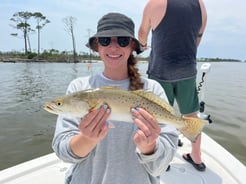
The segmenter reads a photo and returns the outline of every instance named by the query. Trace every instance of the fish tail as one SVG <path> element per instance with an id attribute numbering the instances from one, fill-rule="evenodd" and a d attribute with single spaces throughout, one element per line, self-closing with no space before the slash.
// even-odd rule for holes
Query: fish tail
<path id="1" fill-rule="evenodd" d="M 182 118 L 185 122 L 185 126 L 179 129 L 180 132 L 192 142 L 194 143 L 199 135 L 200 135 L 205 125 L 206 121 L 198 118 L 188 117 L 184 117 Z"/>

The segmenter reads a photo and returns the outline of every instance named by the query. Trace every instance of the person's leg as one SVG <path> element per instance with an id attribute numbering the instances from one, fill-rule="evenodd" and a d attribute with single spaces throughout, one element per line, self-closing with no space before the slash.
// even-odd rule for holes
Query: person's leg
<path id="1" fill-rule="evenodd" d="M 192 117 L 197 117 L 197 113 L 199 110 L 199 102 L 197 89 L 196 84 L 196 77 L 189 79 L 176 82 L 175 91 L 175 96 L 179 109 L 180 113 L 183 115 L 191 116 Z"/>
<path id="2" fill-rule="evenodd" d="M 190 79 L 178 82 L 176 87 L 176 98 L 181 114 L 187 117 L 191 117 L 198 118 L 197 113 L 199 109 L 199 102 L 197 90 L 196 85 L 196 78 L 191 78 L 193 79 Z M 188 156 L 188 154 L 184 154 L 183 156 L 187 161 L 189 160 L 197 170 L 202 171 L 204 171 L 206 167 L 201 158 L 201 149 L 200 151 L 201 143 L 201 135 L 199 135 L 195 143 L 192 143 L 192 147 L 191 152 Z"/>
<path id="3" fill-rule="evenodd" d="M 170 105 L 173 106 L 174 102 L 174 90 L 173 83 L 168 82 L 164 82 L 156 79 L 150 76 L 149 77 L 150 79 L 154 79 L 155 80 L 161 85 L 165 92 L 168 99 Z"/>
<path id="4" fill-rule="evenodd" d="M 156 80 L 162 87 L 164 90 L 168 99 L 170 105 L 173 106 L 174 102 L 174 87 L 172 86 L 175 86 L 171 83 L 161 81 L 151 77 L 152 76 L 148 76 L 148 78 Z M 167 173 L 171 168 L 170 164 L 169 164 L 166 170 Z"/>
<path id="5" fill-rule="evenodd" d="M 195 143 L 192 143 L 191 157 L 195 163 L 200 164 L 202 163 L 201 154 L 200 148 L 201 146 L 201 136 L 200 134 Z"/>
<path id="6" fill-rule="evenodd" d="M 173 85 L 172 83 L 163 82 L 159 82 L 164 90 L 168 99 L 170 105 L 172 106 L 174 105 L 174 101 L 175 97 Z"/>
<path id="7" fill-rule="evenodd" d="M 201 136 L 200 134 L 197 138 L 196 142 L 194 143 L 192 143 L 192 147 L 190 155 L 192 159 L 196 164 L 200 164 L 202 163 L 201 154 L 201 149 L 200 151 L 201 143 Z M 185 115 L 183 116 L 190 117 L 198 118 L 198 117 L 196 113 L 192 113 L 194 114 Z M 185 153 L 184 156 L 185 157 L 187 158 Z"/>

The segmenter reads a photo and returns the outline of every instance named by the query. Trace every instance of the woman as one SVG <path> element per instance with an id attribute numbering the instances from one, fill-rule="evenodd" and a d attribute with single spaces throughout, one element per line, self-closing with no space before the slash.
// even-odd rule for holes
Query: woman
<path id="1" fill-rule="evenodd" d="M 174 128 L 165 126 L 160 127 L 157 123 L 154 117 L 143 109 L 137 107 L 128 112 L 133 115 L 133 123 L 127 123 L 119 121 L 114 123 L 115 128 L 109 129 L 107 119 L 113 110 L 105 104 L 103 106 L 89 113 L 80 119 L 75 119 L 59 116 L 57 122 L 55 134 L 53 141 L 53 148 L 60 159 L 74 164 L 68 172 L 66 176 L 66 183 L 105 184 L 135 184 L 139 183 L 144 184 L 160 183 L 159 175 L 165 170 L 172 159 L 176 151 L 177 136 Z M 136 66 L 136 60 L 133 55 L 134 50 L 137 54 L 141 53 L 141 49 L 140 44 L 134 36 L 134 24 L 132 20 L 124 15 L 117 13 L 108 13 L 99 20 L 97 28 L 97 32 L 93 37 L 89 38 L 88 46 L 93 50 L 99 53 L 101 59 L 104 63 L 104 72 L 91 76 L 78 78 L 72 81 L 67 89 L 67 93 L 70 93 L 91 88 L 95 88 L 105 86 L 116 86 L 128 90 L 144 89 L 152 92 L 160 96 L 167 101 L 166 95 L 160 85 L 153 80 L 141 77 Z"/>

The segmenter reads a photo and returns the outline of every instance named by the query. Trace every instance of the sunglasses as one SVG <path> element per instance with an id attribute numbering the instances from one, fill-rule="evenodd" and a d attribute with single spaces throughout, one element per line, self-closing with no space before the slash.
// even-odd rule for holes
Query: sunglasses
<path id="1" fill-rule="evenodd" d="M 121 47 L 125 47 L 128 46 L 131 40 L 131 38 L 129 37 L 125 37 L 121 36 L 123 37 L 115 37 L 118 45 Z M 99 37 L 97 38 L 100 45 L 105 47 L 109 45 L 111 42 L 112 37 Z"/>

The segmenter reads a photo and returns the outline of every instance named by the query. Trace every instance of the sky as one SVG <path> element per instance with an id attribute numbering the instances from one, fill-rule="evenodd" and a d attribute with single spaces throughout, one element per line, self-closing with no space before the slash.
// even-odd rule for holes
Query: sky
<path id="1" fill-rule="evenodd" d="M 41 52 L 45 49 L 56 49 L 60 51 L 72 51 L 72 42 L 71 37 L 65 30 L 65 26 L 62 19 L 69 16 L 76 18 L 76 21 L 74 30 L 76 42 L 76 50 L 80 53 L 85 52 L 89 53 L 89 49 L 85 45 L 87 42 L 89 37 L 96 33 L 96 28 L 98 20 L 104 15 L 109 12 L 119 12 L 127 15 L 132 18 L 135 23 L 135 36 L 137 36 L 137 32 L 140 24 L 143 10 L 147 0 L 101 0 L 97 1 L 89 0 L 1 0 L 0 7 L 0 23 L 1 27 L 0 32 L 0 51 L 4 52 L 11 51 L 24 51 L 24 40 L 10 35 L 12 33 L 17 33 L 21 36 L 21 32 L 10 26 L 14 22 L 10 21 L 14 13 L 23 11 L 34 12 L 40 12 L 50 20 L 49 24 L 45 25 L 41 32 Z M 198 49 L 197 58 L 218 58 L 246 60 L 246 15 L 245 10 L 246 4 L 246 0 L 204 0 L 208 16 L 207 26 L 203 36 L 202 41 Z M 37 33 L 32 33 L 30 37 L 31 46 L 32 50 L 37 52 Z M 145 57 L 149 55 L 149 51 L 146 51 L 141 55 Z M 150 34 L 148 43 L 150 44 Z"/>

